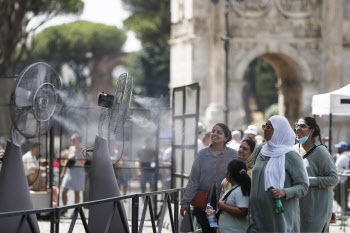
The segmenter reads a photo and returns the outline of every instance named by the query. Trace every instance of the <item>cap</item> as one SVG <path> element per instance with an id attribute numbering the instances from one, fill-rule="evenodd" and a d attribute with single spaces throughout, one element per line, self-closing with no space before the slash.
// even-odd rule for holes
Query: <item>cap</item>
<path id="1" fill-rule="evenodd" d="M 349 143 L 348 143 L 344 141 L 340 141 L 339 143 L 335 144 L 335 147 L 338 148 L 342 148 L 346 150 L 350 149 L 349 148 Z"/>
<path id="2" fill-rule="evenodd" d="M 246 134 L 250 134 L 257 135 L 258 134 L 258 130 L 256 126 L 254 125 L 249 125 L 248 128 L 243 132 Z"/>
<path id="3" fill-rule="evenodd" d="M 321 139 L 328 140 L 329 140 L 329 135 L 327 133 L 323 133 L 325 134 L 322 134 Z"/>

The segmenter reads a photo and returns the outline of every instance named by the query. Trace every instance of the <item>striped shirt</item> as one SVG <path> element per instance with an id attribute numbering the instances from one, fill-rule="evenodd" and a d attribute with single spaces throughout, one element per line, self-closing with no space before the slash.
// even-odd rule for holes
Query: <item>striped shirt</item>
<path id="1" fill-rule="evenodd" d="M 214 155 L 212 151 L 211 146 L 210 146 L 199 151 L 192 166 L 189 180 L 184 193 L 183 198 L 181 202 L 181 206 L 188 207 L 195 196 L 198 190 L 208 191 L 211 182 L 217 168 L 221 160 L 226 149 L 228 148 L 228 150 L 225 156 L 215 177 L 210 193 L 212 193 L 213 187 L 216 186 L 216 197 L 219 201 L 219 196 L 222 188 L 221 185 L 222 180 L 225 178 L 225 171 L 226 173 L 228 163 L 234 159 L 238 158 L 236 150 L 232 149 L 225 146 L 219 155 Z"/>

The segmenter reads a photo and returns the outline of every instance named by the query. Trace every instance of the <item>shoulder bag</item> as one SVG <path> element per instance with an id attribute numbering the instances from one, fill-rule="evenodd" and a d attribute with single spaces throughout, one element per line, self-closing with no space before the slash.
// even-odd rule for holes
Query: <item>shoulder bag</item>
<path id="1" fill-rule="evenodd" d="M 208 191 L 200 190 L 198 190 L 196 195 L 194 199 L 192 200 L 191 204 L 192 206 L 200 208 L 205 209 L 207 205 L 207 197 L 213 183 L 216 175 L 223 160 L 225 156 L 228 149 L 229 148 L 227 148 L 215 172 L 214 177 L 213 177 L 209 187 Z"/>

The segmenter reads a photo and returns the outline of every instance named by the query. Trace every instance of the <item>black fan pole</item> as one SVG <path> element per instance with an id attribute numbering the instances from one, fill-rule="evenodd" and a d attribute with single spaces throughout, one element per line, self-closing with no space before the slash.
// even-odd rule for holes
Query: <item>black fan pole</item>
<path id="1" fill-rule="evenodd" d="M 49 179 L 49 186 L 51 194 L 50 197 L 50 207 L 52 207 L 53 199 L 53 166 L 53 162 L 55 158 L 54 145 L 54 125 L 50 130 L 50 136 L 49 141 L 50 139 L 49 146 L 50 144 L 49 151 L 49 157 L 50 155 L 49 164 L 49 174 L 50 172 Z"/>

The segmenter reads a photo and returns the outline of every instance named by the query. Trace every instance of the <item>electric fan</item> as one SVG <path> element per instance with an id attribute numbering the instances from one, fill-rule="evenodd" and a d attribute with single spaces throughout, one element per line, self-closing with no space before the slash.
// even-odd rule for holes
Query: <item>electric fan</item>
<path id="1" fill-rule="evenodd" d="M 124 131 L 123 127 L 126 120 L 127 115 L 132 93 L 132 85 L 133 81 L 132 77 L 125 73 L 121 75 L 118 79 L 116 90 L 114 96 L 103 93 L 99 95 L 98 105 L 103 107 L 99 124 L 99 135 L 96 137 L 93 152 L 90 174 L 90 194 L 89 192 L 90 201 L 120 196 L 121 195 L 110 158 L 108 142 L 103 136 L 102 126 L 106 117 L 109 119 L 108 126 L 110 132 L 114 134 Z M 113 205 L 113 203 L 107 203 L 90 207 L 88 224 L 89 232 L 95 233 L 104 232 L 113 232 L 128 233 L 129 231 L 128 223 L 123 203 L 117 200 L 117 205 Z M 107 220 L 113 218 L 112 222 Z M 111 213 L 112 208 L 115 213 Z"/>
<path id="2" fill-rule="evenodd" d="M 8 140 L 5 153 L 3 159 L 3 163 L 0 175 L 0 212 L 4 212 L 24 210 L 32 210 L 33 206 L 24 169 L 20 147 L 16 142 L 16 138 L 15 129 L 26 138 L 34 138 L 46 133 L 52 125 L 54 115 L 60 111 L 61 107 L 58 91 L 61 86 L 60 80 L 58 75 L 50 66 L 45 63 L 40 62 L 31 65 L 24 69 L 17 78 L 10 99 L 10 111 L 12 123 L 11 132 L 11 140 Z M 0 219 L 1 232 L 18 232 L 21 220 L 21 216 L 14 216 Z M 35 214 L 29 216 L 27 221 L 22 228 L 21 232 L 40 232 Z"/>
<path id="3" fill-rule="evenodd" d="M 101 115 L 99 125 L 99 136 L 102 137 L 103 135 L 102 127 L 106 117 L 109 116 L 109 120 L 108 127 L 110 132 L 114 134 L 119 133 L 123 131 L 123 127 L 127 116 L 132 94 L 132 89 L 133 81 L 133 77 L 125 73 L 118 78 L 116 90 L 114 96 L 103 93 L 100 94 L 98 102 L 98 105 L 104 108 Z"/>
<path id="4" fill-rule="evenodd" d="M 10 112 L 13 126 L 11 130 L 11 137 L 14 144 L 16 141 L 14 129 L 16 128 L 20 134 L 27 138 L 34 138 L 46 133 L 52 126 L 54 118 L 53 116 L 57 114 L 61 109 L 61 103 L 58 92 L 61 87 L 61 83 L 59 77 L 52 67 L 45 63 L 39 62 L 29 66 L 22 71 L 18 77 L 11 95 L 10 104 Z"/>

